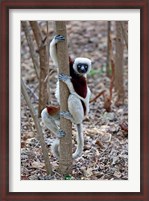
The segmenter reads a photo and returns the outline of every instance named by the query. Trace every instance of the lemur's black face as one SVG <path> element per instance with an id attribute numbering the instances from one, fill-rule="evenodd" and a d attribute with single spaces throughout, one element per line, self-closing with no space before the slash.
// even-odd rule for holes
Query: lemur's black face
<path id="1" fill-rule="evenodd" d="M 77 69 L 78 73 L 83 74 L 87 73 L 88 69 L 88 64 L 84 63 L 80 63 L 78 64 L 77 65 Z"/>
<path id="2" fill-rule="evenodd" d="M 91 68 L 91 60 L 87 58 L 79 57 L 75 59 L 73 65 L 74 72 L 75 72 L 81 76 L 84 76 L 89 73 L 89 72 Z"/>

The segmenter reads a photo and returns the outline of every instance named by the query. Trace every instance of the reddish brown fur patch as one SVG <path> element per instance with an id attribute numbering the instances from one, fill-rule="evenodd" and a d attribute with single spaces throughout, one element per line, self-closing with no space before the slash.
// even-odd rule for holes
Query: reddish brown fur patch
<path id="1" fill-rule="evenodd" d="M 53 116 L 59 113 L 60 109 L 60 108 L 59 104 L 58 106 L 54 105 L 49 105 L 51 106 L 46 106 L 48 114 L 51 116 Z"/>
<path id="2" fill-rule="evenodd" d="M 70 75 L 72 78 L 71 80 L 75 91 L 77 94 L 84 98 L 86 98 L 87 94 L 87 82 L 85 77 L 83 76 L 81 76 L 74 72 L 73 65 L 73 60 L 72 62 L 71 58 L 69 58 L 70 70 Z M 84 114 L 86 114 L 86 107 L 85 105 L 81 100 L 84 111 Z"/>
<path id="3" fill-rule="evenodd" d="M 71 80 L 73 84 L 74 89 L 78 95 L 79 95 L 84 98 L 86 97 L 87 93 L 87 85 L 86 78 L 84 76 L 78 75 L 78 74 L 74 72 L 73 66 L 73 62 L 70 62 L 70 75 L 72 78 Z"/>

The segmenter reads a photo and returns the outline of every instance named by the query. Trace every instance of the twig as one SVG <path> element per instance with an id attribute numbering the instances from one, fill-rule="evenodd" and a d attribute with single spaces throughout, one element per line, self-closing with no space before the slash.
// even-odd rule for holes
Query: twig
<path id="1" fill-rule="evenodd" d="M 31 95 L 30 96 L 34 97 L 34 102 L 38 102 L 39 101 L 38 96 L 34 93 L 32 89 L 30 89 L 30 87 L 26 85 L 25 84 L 25 83 L 23 84 L 27 87 L 26 88 L 29 92 Z"/>
<path id="2" fill-rule="evenodd" d="M 90 103 L 94 102 L 98 99 L 97 98 L 104 94 L 105 90 L 102 91 L 98 94 L 92 99 L 91 98 Z"/>
<path id="3" fill-rule="evenodd" d="M 38 118 L 36 113 L 31 103 L 30 98 L 28 94 L 24 83 L 22 79 L 21 80 L 21 90 L 24 97 L 29 108 L 33 119 L 37 130 L 37 136 L 39 140 L 42 150 L 43 154 L 43 157 L 45 161 L 45 165 L 47 173 L 48 174 L 50 174 L 51 176 L 52 171 L 52 167 L 49 161 L 48 151 L 46 147 L 42 131 L 41 126 L 40 126 Z"/>

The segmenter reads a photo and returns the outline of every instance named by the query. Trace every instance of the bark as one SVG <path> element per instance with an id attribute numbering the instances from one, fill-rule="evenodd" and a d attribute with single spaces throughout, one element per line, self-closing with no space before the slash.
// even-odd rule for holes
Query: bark
<path id="1" fill-rule="evenodd" d="M 107 23 L 107 66 L 106 71 L 107 77 L 110 77 L 110 68 L 111 70 L 110 65 L 111 67 L 110 62 L 110 37 L 111 27 L 111 23 L 109 20 Z"/>
<path id="2" fill-rule="evenodd" d="M 109 92 L 108 96 L 105 92 L 104 97 L 104 107 L 108 113 L 109 112 L 111 111 L 112 97 L 112 91 L 114 86 L 115 72 L 115 62 L 113 52 L 113 47 L 111 35 L 109 32 L 108 39 L 108 54 L 109 54 L 108 58 L 108 62 L 110 67 L 111 73 L 109 73 L 109 77 L 111 78 L 109 90 Z"/>
<path id="3" fill-rule="evenodd" d="M 120 22 L 123 36 L 127 49 L 128 49 L 128 34 L 125 27 L 125 22 Z"/>
<path id="4" fill-rule="evenodd" d="M 30 98 L 28 94 L 24 83 L 22 79 L 21 80 L 21 90 L 24 97 L 29 108 L 33 119 L 37 130 L 37 137 L 40 143 L 43 155 L 43 157 L 45 161 L 45 166 L 48 176 L 50 173 L 50 176 L 52 172 L 52 168 L 51 165 L 49 161 L 48 150 L 47 150 L 42 131 L 41 126 L 40 126 L 38 118 L 36 113 L 31 103 Z"/>
<path id="5" fill-rule="evenodd" d="M 123 39 L 121 26 L 121 22 L 116 22 L 116 32 L 117 30 L 116 39 L 116 49 L 115 66 L 115 89 L 117 93 L 117 97 L 118 96 L 116 104 L 123 104 L 124 100 L 124 94 L 123 77 L 123 50 L 124 48 Z"/>
<path id="6" fill-rule="evenodd" d="M 38 48 L 39 55 L 40 59 L 40 68 L 39 91 L 39 99 L 38 116 L 40 117 L 41 112 L 45 107 L 47 103 L 48 105 L 48 96 L 50 93 L 48 91 L 48 79 L 49 61 L 48 44 L 47 40 L 43 39 L 40 28 L 37 22 L 35 21 L 30 21 L 30 24 L 32 28 L 35 38 Z"/>
<path id="7" fill-rule="evenodd" d="M 72 171 L 72 125 L 70 121 L 63 118 L 60 118 L 60 126 L 62 130 L 66 133 L 66 136 L 60 140 L 60 160 L 59 169 L 62 174 L 67 175 L 71 173 Z M 57 47 L 58 61 L 59 69 L 59 73 L 63 73 L 68 75 L 70 74 L 69 69 L 69 62 L 68 51 L 67 42 L 66 27 L 65 22 L 61 21 L 56 21 L 55 24 L 56 34 L 59 35 L 59 34 L 64 36 L 65 37 L 65 41 L 61 42 L 58 43 Z M 60 110 L 63 111 L 68 111 L 68 106 L 67 99 L 68 101 L 69 92 L 67 86 L 62 82 L 60 82 L 60 102 L 61 102 L 60 106 Z"/>

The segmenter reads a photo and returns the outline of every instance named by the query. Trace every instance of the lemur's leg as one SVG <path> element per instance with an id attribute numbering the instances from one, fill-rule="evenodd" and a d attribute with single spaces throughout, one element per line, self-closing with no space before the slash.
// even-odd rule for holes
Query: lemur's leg
<path id="1" fill-rule="evenodd" d="M 81 102 L 79 98 L 72 94 L 70 94 L 68 100 L 68 109 L 73 118 L 73 122 L 76 124 L 78 124 L 82 123 L 82 122 L 84 118 L 84 110 Z"/>
<path id="2" fill-rule="evenodd" d="M 59 117 L 55 119 L 55 118 L 51 116 L 53 115 L 49 115 L 46 108 L 42 111 L 41 115 L 43 123 L 45 124 L 47 128 L 59 138 L 61 138 L 65 136 L 65 132 L 64 131 L 59 129 L 59 125 L 58 124 L 60 117 L 59 115 Z"/>
<path id="3" fill-rule="evenodd" d="M 60 115 L 65 118 L 70 120 L 73 123 L 78 124 L 82 123 L 82 122 L 84 118 L 84 112 L 82 104 L 79 98 L 78 99 L 75 95 L 71 94 L 70 93 L 68 100 L 68 109 L 69 111 L 60 112 Z"/>
<path id="4" fill-rule="evenodd" d="M 84 118 L 84 112 L 82 104 L 79 98 L 78 99 L 75 95 L 71 94 L 70 93 L 68 100 L 68 108 L 69 112 L 65 111 L 67 112 L 62 112 L 59 114 L 63 116 L 63 117 L 72 121 L 72 123 L 75 123 L 77 128 L 78 133 L 77 138 L 77 147 L 75 153 L 73 153 L 73 159 L 75 159 L 81 156 L 82 154 L 84 143 L 84 138 L 82 128 L 82 122 Z"/>

